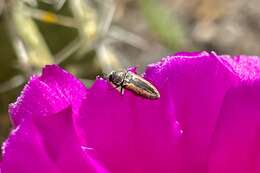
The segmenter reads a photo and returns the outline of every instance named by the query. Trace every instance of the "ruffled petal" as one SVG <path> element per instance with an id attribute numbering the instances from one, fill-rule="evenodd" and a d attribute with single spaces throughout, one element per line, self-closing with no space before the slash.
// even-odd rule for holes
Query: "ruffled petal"
<path id="1" fill-rule="evenodd" d="M 260 62 L 259 57 L 255 56 L 251 56 L 241 55 L 232 57 L 228 55 L 220 55 L 219 57 L 221 58 L 222 62 L 226 62 L 226 66 L 229 67 L 230 70 L 239 77 L 241 82 L 245 81 L 249 82 L 250 81 L 254 81 L 260 78 Z"/>
<path id="2" fill-rule="evenodd" d="M 175 123 L 174 111 L 170 115 L 162 114 L 162 110 L 159 108 L 165 108 L 165 112 L 167 112 L 169 108 L 162 102 L 154 100 L 149 100 L 135 95 L 131 92 L 127 91 L 122 95 L 106 81 L 99 78 L 89 91 L 86 98 L 83 103 L 80 113 L 80 119 L 78 119 L 77 124 L 81 129 L 85 136 L 87 146 L 93 148 L 92 154 L 96 157 L 112 172 L 143 172 L 148 171 L 155 172 L 162 171 L 167 172 L 171 170 L 173 162 L 168 158 L 172 156 L 175 143 L 176 143 L 175 139 L 179 136 L 179 130 Z"/>
<path id="3" fill-rule="evenodd" d="M 39 116 L 45 116 L 46 114 L 50 114 L 58 112 L 63 109 L 69 105 L 72 105 L 73 112 L 77 112 L 78 108 L 81 103 L 82 98 L 84 97 L 87 92 L 85 86 L 78 80 L 66 71 L 55 65 L 49 65 L 44 68 L 42 76 L 38 77 L 34 76 L 31 79 L 25 87 L 21 95 L 16 102 L 10 105 L 9 112 L 14 126 L 18 126 L 22 120 L 26 117 Z"/>
<path id="4" fill-rule="evenodd" d="M 235 56 L 233 60 L 227 55 L 222 57 L 222 59 L 226 60 L 230 65 L 235 74 L 240 78 L 240 82 L 238 86 L 231 88 L 225 97 L 220 114 L 211 145 L 211 150 L 209 156 L 209 173 L 227 173 L 234 172 L 239 173 L 260 172 L 260 151 L 259 147 L 260 143 L 260 70 L 260 61 L 259 57 L 251 56 Z"/>
<path id="5" fill-rule="evenodd" d="M 254 83 L 249 85 L 245 83 L 241 83 L 241 85 L 229 91 L 225 98 L 221 111 L 217 126 L 214 135 L 211 146 L 211 151 L 209 157 L 209 173 L 228 173 L 232 172 L 241 173 L 246 173 L 259 171 L 259 163 L 260 151 L 259 144 L 260 146 L 260 81 Z"/>
<path id="6" fill-rule="evenodd" d="M 179 53 L 174 56 L 168 57 L 159 63 L 150 66 L 146 71 L 147 75 L 158 75 L 157 81 L 159 86 L 163 86 L 167 96 L 168 96 L 174 106 L 176 114 L 176 118 L 183 132 L 178 142 L 177 151 L 174 155 L 176 158 L 176 171 L 184 173 L 192 172 L 196 172 L 200 173 L 207 172 L 207 155 L 209 150 L 209 146 L 216 124 L 224 97 L 228 90 L 232 87 L 238 84 L 239 81 L 235 74 L 229 70 L 221 60 L 214 53 L 200 52 L 193 53 Z"/>
<path id="7" fill-rule="evenodd" d="M 35 120 L 36 127 L 41 135 L 44 144 L 47 152 L 49 156 L 57 166 L 58 166 L 62 173 L 68 173 L 75 172 L 79 173 L 90 172 L 88 173 L 95 172 L 99 172 L 95 170 L 100 170 L 100 166 L 99 169 L 92 165 L 87 153 L 82 150 L 81 146 L 76 133 L 74 127 L 72 116 L 72 110 L 69 108 L 57 114 L 51 116 L 39 117 L 39 119 Z"/>
<path id="8" fill-rule="evenodd" d="M 201 172 L 205 170 L 207 162 L 207 153 L 212 134 L 214 130 L 224 96 L 230 87 L 235 86 L 238 82 L 238 78 L 229 70 L 225 66 L 214 53 L 202 52 L 201 53 L 185 54 L 179 54 L 167 57 L 160 62 L 149 66 L 145 73 L 144 77 L 155 85 L 161 93 L 161 98 L 158 100 L 149 100 L 133 94 L 127 90 L 123 96 L 117 91 L 106 81 L 98 79 L 89 91 L 86 98 L 83 103 L 77 123 L 84 135 L 86 144 L 95 149 L 95 153 L 112 172 L 121 172 L 126 170 L 129 172 L 173 172 L 175 169 L 183 172 Z"/>
<path id="9" fill-rule="evenodd" d="M 35 127 L 31 121 L 28 119 L 25 121 L 21 122 L 19 126 L 14 130 L 12 132 L 9 137 L 4 143 L 2 147 L 3 153 L 3 159 L 1 165 L 1 173 L 36 173 L 34 172 L 45 173 L 47 172 L 52 173 L 61 173 L 58 169 L 53 163 L 45 151 L 44 146 L 40 137 Z"/>
<path id="10" fill-rule="evenodd" d="M 31 136 L 33 142 L 35 137 L 42 146 L 42 148 L 34 150 L 38 150 L 49 159 L 48 162 L 56 167 L 54 172 L 61 171 L 62 173 L 71 172 L 107 172 L 95 160 L 88 156 L 87 152 L 83 150 L 79 141 L 80 137 L 76 132 L 74 124 L 74 119 L 77 115 L 80 104 L 87 91 L 84 85 L 77 79 L 67 72 L 55 65 L 51 65 L 45 67 L 41 76 L 39 77 L 34 76 L 26 86 L 21 95 L 14 104 L 11 104 L 10 109 L 11 118 L 16 129 L 26 129 L 18 135 L 20 139 L 25 131 L 32 133 L 27 137 Z M 6 156 L 11 155 L 9 149 L 18 144 L 18 141 L 15 134 L 12 147 L 5 147 L 4 152 Z M 19 157 L 10 164 L 16 163 L 30 167 L 28 164 L 23 162 Z M 20 146 L 29 147 L 30 143 L 25 142 Z M 4 161 L 4 168 L 9 163 L 5 156 Z M 51 172 L 51 168 L 45 167 L 47 171 L 43 168 L 43 172 Z M 71 109 L 63 111 L 66 107 L 71 107 Z M 34 129 L 30 128 L 22 124 L 27 124 Z M 25 149 L 21 149 L 25 153 L 29 151 Z M 38 155 L 32 154 L 32 158 Z M 36 168 L 31 170 L 37 172 Z M 6 143 L 8 144 L 10 139 L 8 139 Z M 34 162 L 38 162 L 37 158 Z M 27 169 L 23 170 L 27 173 Z M 36 165 L 35 168 L 40 167 Z"/>
<path id="11" fill-rule="evenodd" d="M 221 172 L 226 173 L 234 172 L 239 173 L 260 171 L 259 139 L 260 105 L 260 61 L 258 57 L 248 56 L 237 56 L 232 59 L 227 55 L 217 55 L 213 52 L 196 52 L 188 53 L 184 52 L 165 57 L 161 62 L 149 65 L 143 76 L 147 80 L 157 87 L 161 96 L 159 100 L 150 100 L 135 94 L 127 89 L 122 96 L 107 80 L 98 78 L 92 87 L 87 91 L 81 83 L 71 75 L 54 65 L 45 68 L 41 77 L 33 77 L 16 103 L 11 105 L 10 110 L 13 123 L 16 128 L 5 143 L 4 148 L 4 158 L 0 168 L 2 172 L 19 172 L 23 173 L 38 172 L 64 173 L 75 172 L 91 172 L 136 173 L 140 172 L 188 173 L 192 172 L 197 173 Z"/>
<path id="12" fill-rule="evenodd" d="M 13 172 L 18 173 L 42 172 L 69 173 L 73 172 L 82 173 L 88 172 L 91 173 L 103 173 L 108 172 L 92 158 L 88 155 L 86 151 L 82 149 L 73 126 L 72 115 L 72 111 L 70 107 L 56 114 L 34 118 L 32 121 L 28 118 L 23 121 L 5 143 L 3 153 L 4 153 L 3 162 L 3 173 L 9 173 Z"/>
<path id="13" fill-rule="evenodd" d="M 62 69 L 56 65 L 47 65 L 43 70 L 42 75 L 38 78 L 45 83 L 51 88 L 60 94 L 61 99 L 63 99 L 72 106 L 73 113 L 77 112 L 81 104 L 82 100 L 82 99 L 86 94 L 87 91 L 85 85 L 72 75 L 66 71 Z"/>
<path id="14" fill-rule="evenodd" d="M 77 125 L 85 138 L 85 146 L 92 149 L 92 154 L 106 166 L 109 171 L 114 172 L 121 171 L 132 172 L 136 172 L 135 169 L 138 169 L 133 163 L 137 156 L 134 150 L 134 142 L 133 144 L 134 133 L 132 125 L 133 125 L 133 114 L 131 109 L 127 107 L 128 101 L 125 97 L 121 96 L 119 92 L 112 87 L 106 80 L 98 79 L 89 91 L 86 97 L 87 99 L 84 100 L 80 111 L 80 116 L 77 121 Z"/>

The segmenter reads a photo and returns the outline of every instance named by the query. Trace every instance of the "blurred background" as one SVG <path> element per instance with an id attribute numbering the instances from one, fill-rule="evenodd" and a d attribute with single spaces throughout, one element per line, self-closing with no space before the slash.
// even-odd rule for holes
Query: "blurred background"
<path id="1" fill-rule="evenodd" d="M 75 75 L 89 87 L 98 75 L 109 72 L 114 69 L 119 69 L 131 66 L 139 66 L 140 74 L 147 64 L 158 61 L 161 57 L 178 51 L 213 50 L 220 54 L 249 54 L 260 55 L 260 0 L 254 0 L 159 0 L 60 0 L 0 0 L 0 145 L 8 134 L 11 128 L 7 110 L 9 103 L 14 102 L 28 79 L 32 74 L 39 73 L 42 67 L 47 64 L 58 64 Z"/>

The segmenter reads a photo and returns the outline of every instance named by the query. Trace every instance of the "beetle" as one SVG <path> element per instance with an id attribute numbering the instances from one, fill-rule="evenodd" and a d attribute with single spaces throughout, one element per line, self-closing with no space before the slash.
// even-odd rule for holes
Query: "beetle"
<path id="1" fill-rule="evenodd" d="M 110 82 L 116 86 L 116 88 L 120 87 L 120 91 L 123 95 L 123 89 L 127 89 L 135 93 L 136 94 L 149 99 L 158 99 L 160 98 L 160 94 L 159 92 L 154 85 L 151 84 L 151 83 L 140 76 L 130 71 L 124 70 L 119 70 L 117 71 L 113 71 L 107 75 L 106 79 Z"/>

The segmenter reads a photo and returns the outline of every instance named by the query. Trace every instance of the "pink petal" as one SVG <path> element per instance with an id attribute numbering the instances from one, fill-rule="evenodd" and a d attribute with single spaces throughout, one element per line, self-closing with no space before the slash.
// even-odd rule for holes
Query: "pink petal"
<path id="1" fill-rule="evenodd" d="M 175 139 L 177 138 L 179 132 L 175 126 L 174 111 L 172 114 L 164 116 L 160 108 L 164 107 L 166 112 L 169 108 L 158 101 L 151 101 L 134 95 L 130 92 L 126 91 L 125 95 L 123 96 L 110 85 L 107 81 L 101 80 L 97 80 L 91 89 L 82 105 L 82 109 L 80 113 L 81 117 L 77 122 L 86 136 L 86 146 L 93 148 L 93 154 L 112 172 L 144 172 L 149 170 L 153 172 L 157 172 L 161 170 L 167 172 L 173 169 L 171 157 L 174 152 Z"/>
<path id="2" fill-rule="evenodd" d="M 74 129 L 73 121 L 72 116 L 72 109 L 67 109 L 55 115 L 43 117 L 39 117 L 36 121 L 36 126 L 41 136 L 46 148 L 46 150 L 53 161 L 60 169 L 62 173 L 81 172 L 102 172 L 100 171 L 96 171 L 96 169 L 91 163 L 87 155 L 87 152 L 83 151 L 80 144 L 76 133 Z"/>
<path id="3" fill-rule="evenodd" d="M 3 158 L 1 166 L 1 173 L 36 173 L 34 172 L 43 173 L 47 173 L 45 172 L 54 173 L 59 173 L 58 169 L 50 159 L 48 155 L 45 151 L 43 144 L 39 135 L 36 130 L 35 126 L 30 122 L 30 118 L 25 121 L 21 122 L 21 124 L 14 130 L 12 132 L 8 139 L 5 142 L 2 147 L 3 151 Z"/>
<path id="4" fill-rule="evenodd" d="M 25 87 L 21 95 L 15 103 L 11 104 L 9 110 L 12 121 L 15 126 L 19 125 L 22 120 L 26 117 L 39 116 L 45 116 L 46 114 L 58 112 L 63 109 L 69 105 L 72 105 L 73 111 L 76 113 L 83 97 L 84 97 L 86 93 L 86 89 L 84 85 L 78 80 L 70 74 L 59 67 L 55 65 L 49 65 L 44 68 L 42 76 L 38 77 L 33 77 Z"/>
<path id="5" fill-rule="evenodd" d="M 259 138 L 260 100 L 260 61 L 258 57 L 242 56 L 237 56 L 232 59 L 227 55 L 218 56 L 214 53 L 200 52 L 187 53 L 183 52 L 165 58 L 160 62 L 149 66 L 143 76 L 157 87 L 162 97 L 157 100 L 150 100 L 134 94 L 127 90 L 123 96 L 107 81 L 102 79 L 97 79 L 93 86 L 87 92 L 84 86 L 74 77 L 55 66 L 45 67 L 42 77 L 33 77 L 16 103 L 11 106 L 10 111 L 16 129 L 6 142 L 4 146 L 4 159 L 0 164 L 2 173 L 17 172 L 50 172 L 57 173 L 78 172 L 147 173 L 159 172 L 168 173 L 213 173 L 217 172 L 230 173 L 237 173 L 260 172 Z"/>
<path id="6" fill-rule="evenodd" d="M 44 166 L 43 172 L 57 172 L 57 169 L 63 173 L 76 171 L 77 172 L 105 172 L 103 168 L 83 150 L 79 141 L 78 134 L 76 134 L 74 124 L 74 118 L 77 114 L 82 99 L 86 93 L 86 87 L 75 78 L 67 72 L 55 65 L 47 66 L 43 71 L 42 77 L 33 77 L 27 85 L 21 95 L 16 102 L 10 106 L 10 111 L 14 124 L 19 132 L 19 128 L 24 130 L 20 133 L 16 133 L 7 140 L 4 150 L 4 167 L 3 172 L 10 172 L 4 170 L 16 169 L 21 171 L 21 173 L 30 171 L 34 172 L 38 172 L 37 168 L 40 169 Z M 40 159 L 32 160 L 37 157 L 46 157 L 45 162 L 55 167 L 53 167 L 35 164 L 35 167 L 31 168 L 29 165 L 42 160 Z M 39 144 L 40 148 L 35 147 L 35 152 L 28 154 L 28 159 L 26 153 L 31 151 L 29 149 L 31 145 Z M 23 135 L 27 135 L 28 140 L 22 141 L 20 144 L 18 139 L 23 138 Z M 8 165 L 15 165 L 21 165 L 21 169 L 17 166 L 17 168 L 8 167 Z M 69 106 L 73 109 L 61 112 L 59 112 Z M 19 152 L 11 152 L 13 148 Z M 33 144 L 29 143 L 31 139 Z M 20 145 L 20 148 L 15 145 Z M 19 154 L 20 151 L 24 154 Z M 12 160 L 11 158 L 18 158 Z"/>
<path id="7" fill-rule="evenodd" d="M 29 118 L 25 120 L 18 126 L 16 131 L 7 141 L 3 150 L 4 154 L 3 162 L 4 166 L 2 172 L 7 173 L 14 172 L 19 173 L 42 172 L 55 172 L 66 173 L 77 172 L 102 173 L 106 171 L 98 164 L 82 149 L 77 137 L 77 135 L 74 130 L 72 118 L 72 113 L 70 108 L 58 113 L 59 114 L 50 115 L 43 117 L 38 117 L 31 122 Z"/>
<path id="8" fill-rule="evenodd" d="M 176 169 L 180 172 L 199 172 L 197 173 L 207 172 L 207 156 L 212 135 L 214 131 L 224 97 L 227 91 L 238 83 L 238 79 L 232 72 L 228 70 L 219 58 L 213 53 L 202 52 L 200 53 L 181 53 L 172 58 L 170 57 L 155 65 L 147 69 L 146 73 L 149 73 L 155 75 L 160 72 L 160 77 L 158 85 L 168 86 L 164 90 L 168 90 L 168 94 L 174 105 L 177 118 L 183 131 L 183 133 L 179 141 L 175 157 L 177 157 Z"/>
<path id="9" fill-rule="evenodd" d="M 239 81 L 237 77 L 230 71 L 216 55 L 205 52 L 191 54 L 178 54 L 175 56 L 168 57 L 159 63 L 152 65 L 146 70 L 145 77 L 153 83 L 159 90 L 162 97 L 158 100 L 148 100 L 127 91 L 122 97 L 108 82 L 101 80 L 97 80 L 90 90 L 84 102 L 80 113 L 80 117 L 77 122 L 85 138 L 86 144 L 95 149 L 95 155 L 113 172 L 120 172 L 127 170 L 127 172 L 173 172 L 173 170 L 178 170 L 184 172 L 205 172 L 207 164 L 207 155 L 211 138 L 215 127 L 224 97 L 229 88 L 236 85 Z M 183 133 L 180 137 L 180 135 L 183 129 Z"/>
<path id="10" fill-rule="evenodd" d="M 232 172 L 237 173 L 254 173 L 257 167 L 259 172 L 259 161 L 257 165 L 256 159 L 260 157 L 260 135 L 259 131 L 260 127 L 260 82 L 258 81 L 251 85 L 243 84 L 233 89 L 226 95 L 225 100 L 223 104 L 214 137 L 212 142 L 210 155 L 209 160 L 209 173 L 228 173 Z"/>
<path id="11" fill-rule="evenodd" d="M 44 68 L 41 77 L 40 75 L 40 80 L 47 84 L 50 88 L 54 89 L 58 93 L 60 94 L 61 98 L 65 100 L 72 105 L 72 109 L 75 114 L 78 110 L 81 103 L 82 99 L 86 94 L 86 89 L 85 85 L 72 75 L 66 71 L 62 69 L 56 65 L 49 65 Z"/>
<path id="12" fill-rule="evenodd" d="M 260 125 L 260 61 L 258 57 L 242 56 L 236 56 L 233 60 L 226 56 L 226 60 L 232 65 L 232 68 L 236 74 L 241 80 L 240 84 L 236 87 L 231 89 L 226 95 L 222 107 L 217 127 L 215 131 L 211 147 L 211 150 L 209 160 L 209 171 L 212 172 L 225 173 L 234 172 L 239 173 L 260 172 L 260 152 L 259 148 L 260 140 L 260 135 L 259 131 Z"/>

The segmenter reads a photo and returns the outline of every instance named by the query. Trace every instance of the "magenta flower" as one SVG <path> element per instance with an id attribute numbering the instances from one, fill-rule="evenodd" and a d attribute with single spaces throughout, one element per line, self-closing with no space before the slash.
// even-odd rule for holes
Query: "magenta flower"
<path id="1" fill-rule="evenodd" d="M 160 92 L 161 97 L 157 100 L 149 100 L 126 91 L 123 97 L 108 81 L 98 78 L 90 89 L 86 89 L 82 83 L 64 70 L 55 65 L 44 67 L 41 77 L 33 76 L 16 102 L 10 105 L 10 115 L 14 129 L 3 145 L 3 159 L 0 164 L 0 173 L 125 173 L 260 173 L 260 61 L 258 57 L 248 56 L 237 56 L 233 59 L 229 56 L 219 56 L 214 53 L 200 52 L 198 53 L 180 53 L 164 58 L 161 62 L 148 66 L 144 77 L 155 85 Z"/>

